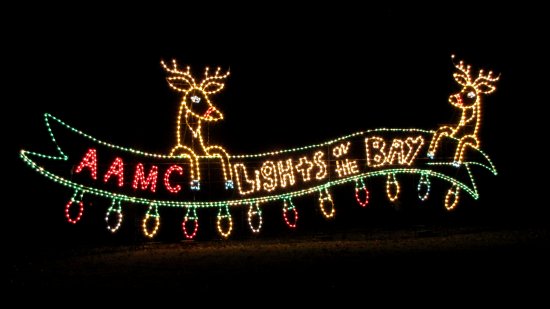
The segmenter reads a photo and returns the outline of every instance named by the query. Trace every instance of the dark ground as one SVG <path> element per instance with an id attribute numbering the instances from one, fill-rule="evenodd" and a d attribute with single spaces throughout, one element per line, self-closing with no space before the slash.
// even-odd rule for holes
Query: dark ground
<path id="1" fill-rule="evenodd" d="M 361 229 L 332 234 L 314 234 L 291 238 L 277 238 L 216 241 L 185 241 L 169 243 L 150 243 L 111 247 L 82 247 L 57 251 L 52 248 L 22 259 L 11 265 L 10 286 L 25 288 L 47 287 L 120 289 L 148 287 L 178 289 L 183 288 L 187 291 L 260 290 L 269 287 L 283 286 L 287 288 L 320 289 L 327 292 L 361 289 L 381 284 L 395 290 L 417 288 L 417 284 L 425 285 L 426 289 L 442 288 L 441 284 L 453 287 L 462 284 L 475 288 L 490 289 L 539 289 L 538 280 L 546 280 L 549 274 L 549 232 L 547 228 L 523 228 L 412 226 L 398 229 Z"/>

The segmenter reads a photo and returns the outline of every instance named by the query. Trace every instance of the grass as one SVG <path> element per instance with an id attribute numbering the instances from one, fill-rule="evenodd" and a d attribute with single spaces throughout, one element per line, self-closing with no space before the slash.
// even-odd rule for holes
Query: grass
<path id="1" fill-rule="evenodd" d="M 156 288 L 183 288 L 201 291 L 256 289 L 260 290 L 268 287 L 309 288 L 328 290 L 341 290 L 381 284 L 395 285 L 414 284 L 420 280 L 433 284 L 465 279 L 474 283 L 503 284 L 513 277 L 523 278 L 533 273 L 548 274 L 548 230 L 544 228 L 529 228 L 507 229 L 503 228 L 433 227 L 417 226 L 403 229 L 356 230 L 329 234 L 312 234 L 290 239 L 278 238 L 240 240 L 186 241 L 171 243 L 147 243 L 128 246 L 90 247 L 70 248 L 66 250 L 44 250 L 39 254 L 15 261 L 12 266 L 9 282 L 10 287 L 30 288 L 47 287 Z"/>

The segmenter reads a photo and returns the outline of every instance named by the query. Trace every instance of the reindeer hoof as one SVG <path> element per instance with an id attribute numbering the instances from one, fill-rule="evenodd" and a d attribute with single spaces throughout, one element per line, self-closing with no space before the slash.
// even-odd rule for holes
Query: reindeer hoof
<path id="1" fill-rule="evenodd" d="M 458 168 L 459 166 L 460 168 L 461 162 L 459 161 L 454 161 L 452 164 L 453 166 Z"/>
<path id="2" fill-rule="evenodd" d="M 427 156 L 429 159 L 433 159 L 434 157 L 434 152 L 429 152 L 428 151 Z"/>
<path id="3" fill-rule="evenodd" d="M 226 190 L 230 190 L 234 189 L 234 184 L 232 180 L 226 180 L 225 184 L 225 188 Z"/>
<path id="4" fill-rule="evenodd" d="M 191 183 L 191 190 L 195 191 L 199 191 L 200 189 L 200 181 L 198 180 L 192 180 Z"/>

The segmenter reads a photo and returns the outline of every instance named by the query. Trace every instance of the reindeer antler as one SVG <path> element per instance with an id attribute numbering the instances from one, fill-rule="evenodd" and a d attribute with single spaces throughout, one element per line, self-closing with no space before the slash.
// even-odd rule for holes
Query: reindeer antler
<path id="1" fill-rule="evenodd" d="M 457 65 L 453 60 L 453 63 L 457 70 L 461 72 L 462 73 L 454 73 L 453 75 L 457 80 L 457 75 L 460 75 L 465 78 L 468 84 L 472 83 L 471 71 L 471 67 L 470 65 L 466 65 L 465 66 L 464 61 L 461 60 Z M 450 57 L 454 60 L 455 56 L 454 54 Z"/>
<path id="2" fill-rule="evenodd" d="M 192 77 L 190 70 L 190 66 L 187 66 L 187 71 L 180 71 L 178 68 L 177 62 L 174 58 L 172 61 L 172 68 L 168 67 L 162 59 L 161 64 L 166 71 L 170 73 L 181 75 L 185 75 L 191 77 Z"/>
<path id="3" fill-rule="evenodd" d="M 484 74 L 482 68 L 479 72 L 478 76 L 474 82 L 474 84 L 478 84 L 478 83 L 483 81 L 491 83 L 494 82 L 498 81 L 500 77 L 500 73 L 498 76 L 494 77 L 493 76 L 493 72 L 491 71 L 488 72 L 488 74 Z"/>
<path id="4" fill-rule="evenodd" d="M 198 85 L 191 73 L 190 66 L 187 66 L 187 70 L 183 71 L 179 69 L 176 60 L 172 59 L 172 67 L 170 67 L 162 60 L 161 64 L 166 71 L 171 74 L 167 79 L 171 88 L 181 92 L 187 92 L 193 88 L 202 90 L 206 94 L 212 94 L 218 92 L 224 88 L 224 81 L 230 74 L 229 70 L 224 74 L 220 74 L 222 68 L 218 67 L 214 75 L 209 75 L 209 67 L 206 67 L 203 80 Z"/>
<path id="5" fill-rule="evenodd" d="M 187 71 L 181 71 L 178 67 L 177 63 L 174 58 L 172 61 L 172 67 L 167 66 L 165 62 L 161 60 L 161 64 L 163 67 L 170 75 L 167 80 L 171 88 L 177 91 L 184 92 L 184 93 L 188 91 L 193 87 L 197 87 L 196 82 L 194 78 L 191 73 L 190 66 L 187 66 Z"/>
<path id="6" fill-rule="evenodd" d="M 229 70 L 223 75 L 220 74 L 221 68 L 217 67 L 215 74 L 213 76 L 209 75 L 209 67 L 206 67 L 204 76 L 205 76 L 199 87 L 203 89 L 207 94 L 215 93 L 219 91 L 224 88 L 224 84 L 223 80 L 227 78 L 230 74 Z"/>
<path id="7" fill-rule="evenodd" d="M 209 73 L 209 67 L 206 67 L 205 70 L 205 77 L 203 81 L 203 83 L 207 81 L 215 80 L 219 79 L 223 79 L 227 78 L 230 74 L 230 73 L 229 69 L 224 75 L 220 75 L 221 67 L 217 67 L 215 74 L 216 75 L 210 76 Z"/>
<path id="8" fill-rule="evenodd" d="M 473 81 L 473 86 L 481 92 L 486 94 L 490 94 L 496 90 L 495 83 L 499 80 L 500 76 L 500 74 L 494 78 L 492 70 L 491 72 L 490 70 L 488 74 L 484 74 L 483 70 L 480 70 L 478 76 L 474 82 Z"/>

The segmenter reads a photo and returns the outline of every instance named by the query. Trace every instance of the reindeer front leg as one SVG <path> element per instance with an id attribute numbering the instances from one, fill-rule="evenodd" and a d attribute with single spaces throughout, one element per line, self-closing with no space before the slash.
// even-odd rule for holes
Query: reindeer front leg
<path id="1" fill-rule="evenodd" d="M 191 189 L 196 191 L 200 190 L 200 169 L 197 155 L 195 154 L 193 150 L 186 146 L 178 145 L 171 150 L 170 155 L 172 156 L 181 157 L 189 159 L 190 165 L 191 166 L 190 171 L 191 181 L 190 183 Z"/>
<path id="2" fill-rule="evenodd" d="M 453 165 L 459 167 L 463 159 L 464 151 L 466 150 L 466 146 L 470 146 L 477 149 L 479 146 L 479 142 L 476 136 L 474 135 L 466 135 L 461 138 L 460 139 L 454 156 Z"/>
<path id="3" fill-rule="evenodd" d="M 433 159 L 439 145 L 440 139 L 444 136 L 448 136 L 452 134 L 453 132 L 453 128 L 448 126 L 442 126 L 435 132 L 429 146 L 428 152 L 427 156 L 431 159 Z"/>
<path id="4" fill-rule="evenodd" d="M 229 154 L 225 150 L 225 149 L 219 146 L 210 146 L 205 148 L 206 153 L 210 156 L 215 156 L 220 158 L 223 174 L 225 182 L 225 189 L 234 189 L 234 184 L 232 178 L 232 170 L 229 158 Z"/>

